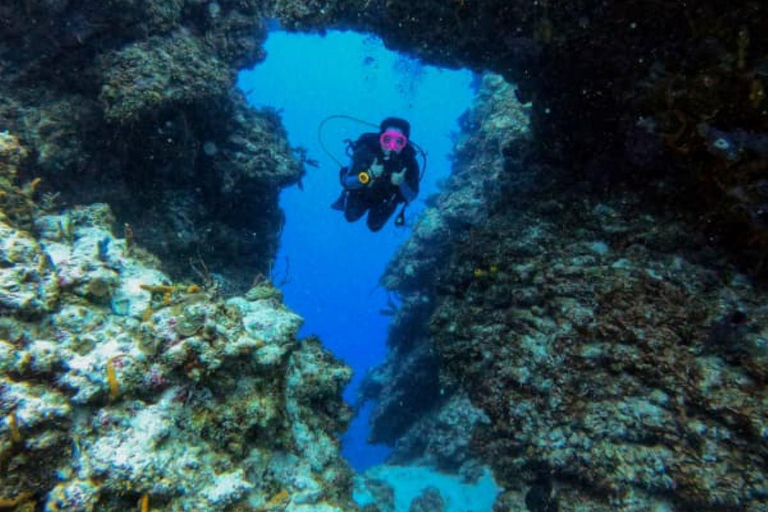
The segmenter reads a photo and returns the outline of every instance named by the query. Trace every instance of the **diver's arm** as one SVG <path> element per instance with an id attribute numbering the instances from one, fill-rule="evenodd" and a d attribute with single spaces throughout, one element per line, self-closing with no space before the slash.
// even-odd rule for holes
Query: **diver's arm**
<path id="1" fill-rule="evenodd" d="M 358 141 L 357 148 L 352 156 L 350 164 L 347 168 L 347 173 L 342 178 L 342 182 L 345 188 L 354 190 L 362 188 L 366 186 L 368 182 L 363 182 L 360 178 L 360 173 L 367 172 L 370 167 L 375 160 L 375 156 L 371 150 L 365 144 Z"/>

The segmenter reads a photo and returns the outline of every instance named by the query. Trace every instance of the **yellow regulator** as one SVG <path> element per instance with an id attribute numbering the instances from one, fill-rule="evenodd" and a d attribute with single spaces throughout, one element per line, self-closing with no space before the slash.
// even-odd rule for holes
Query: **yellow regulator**
<path id="1" fill-rule="evenodd" d="M 358 173 L 357 177 L 359 182 L 364 185 L 367 185 L 370 181 L 370 175 L 365 171 L 361 171 L 363 172 Z"/>

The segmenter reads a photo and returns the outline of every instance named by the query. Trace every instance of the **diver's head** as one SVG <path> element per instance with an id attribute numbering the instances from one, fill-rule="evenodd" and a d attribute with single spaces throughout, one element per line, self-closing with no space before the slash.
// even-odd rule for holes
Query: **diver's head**
<path id="1" fill-rule="evenodd" d="M 410 133 L 410 124 L 405 120 L 400 118 L 390 117 L 383 120 L 380 125 L 380 135 L 379 140 L 382 150 L 387 157 L 393 152 L 398 154 L 406 147 Z"/>

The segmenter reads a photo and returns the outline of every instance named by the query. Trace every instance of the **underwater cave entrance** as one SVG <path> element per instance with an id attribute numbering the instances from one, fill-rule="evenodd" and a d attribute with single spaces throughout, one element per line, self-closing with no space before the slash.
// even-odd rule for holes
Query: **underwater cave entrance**
<path id="1" fill-rule="evenodd" d="M 272 31 L 265 45 L 268 58 L 251 70 L 240 72 L 239 83 L 251 106 L 274 108 L 280 113 L 291 145 L 307 149 L 307 158 L 318 161 L 318 167 L 308 167 L 301 187 L 292 187 L 282 192 L 280 203 L 287 218 L 272 279 L 283 291 L 286 304 L 306 319 L 301 335 L 318 335 L 327 347 L 354 369 L 355 377 L 345 394 L 350 403 L 365 371 L 385 359 L 385 341 L 390 318 L 385 315 L 390 299 L 377 283 L 394 251 L 411 233 L 408 227 L 424 208 L 424 199 L 438 191 L 438 184 L 449 176 L 454 135 L 458 130 L 457 119 L 471 105 L 476 77 L 467 70 L 454 71 L 427 66 L 406 56 L 386 49 L 378 37 L 351 32 L 330 32 L 323 36 Z M 341 213 L 329 207 L 339 194 L 338 164 L 323 151 L 318 140 L 318 126 L 327 116 L 345 114 L 377 125 L 386 116 L 404 117 L 411 122 L 411 138 L 428 152 L 428 167 L 422 182 L 419 197 L 408 208 L 405 228 L 394 227 L 392 218 L 381 232 L 370 233 L 362 221 L 349 225 Z M 359 472 L 384 460 L 386 448 L 367 445 L 367 410 L 355 419 L 344 439 L 343 453 Z M 346 163 L 344 138 L 354 140 L 371 127 L 349 120 L 336 119 L 326 124 L 322 134 L 324 144 L 339 161 Z"/>

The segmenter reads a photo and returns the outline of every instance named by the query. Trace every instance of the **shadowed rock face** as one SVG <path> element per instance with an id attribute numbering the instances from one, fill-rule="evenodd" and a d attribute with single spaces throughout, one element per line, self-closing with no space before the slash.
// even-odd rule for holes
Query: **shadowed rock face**
<path id="1" fill-rule="evenodd" d="M 535 162 L 512 90 L 488 76 L 474 108 L 465 115 L 451 179 L 387 269 L 381 282 L 404 298 L 389 336 L 390 353 L 384 365 L 373 370 L 361 391 L 375 401 L 372 436 L 395 445 L 393 461 L 427 461 L 471 476 L 478 461 L 489 464 L 507 492 L 497 500 L 497 510 L 584 510 L 638 511 L 673 506 L 677 510 L 760 510 L 765 506 L 762 438 L 768 419 L 760 405 L 766 400 L 768 315 L 766 291 L 736 267 L 728 253 L 695 230 L 697 217 L 684 209 L 659 208 L 644 190 L 591 188 L 573 177 L 565 168 Z M 422 399 L 421 412 L 413 406 L 416 395 Z M 515 140 L 507 141 L 503 133 L 516 133 Z"/>
<path id="2" fill-rule="evenodd" d="M 265 58 L 261 45 L 266 35 L 258 2 L 113 1 L 100 3 L 19 1 L 6 2 L 0 9 L 0 63 L 2 67 L 0 113 L 4 127 L 19 135 L 32 155 L 25 168 L 30 177 L 43 177 L 41 192 L 58 192 L 60 205 L 109 201 L 120 225 L 130 224 L 134 238 L 159 256 L 168 271 L 178 278 L 217 279 L 221 284 L 246 286 L 259 274 L 266 274 L 274 257 L 283 220 L 277 201 L 280 188 L 297 182 L 304 170 L 292 153 L 278 115 L 251 109 L 233 85 L 237 70 Z"/>

